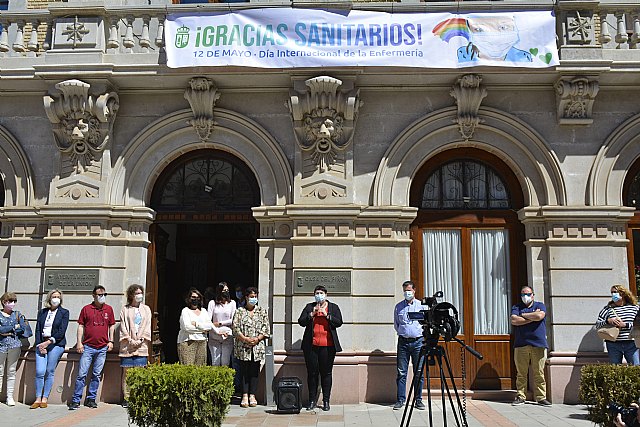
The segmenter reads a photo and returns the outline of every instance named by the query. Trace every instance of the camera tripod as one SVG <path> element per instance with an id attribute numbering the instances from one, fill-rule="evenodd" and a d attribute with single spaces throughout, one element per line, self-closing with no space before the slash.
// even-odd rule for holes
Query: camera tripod
<path id="1" fill-rule="evenodd" d="M 447 426 L 447 400 L 452 411 L 456 422 L 456 426 L 461 427 L 467 427 L 468 423 L 466 417 L 466 412 L 463 407 L 457 388 L 455 384 L 450 362 L 444 347 L 438 344 L 439 334 L 430 333 L 424 335 L 424 340 L 419 355 L 417 364 L 414 368 L 414 374 L 406 402 L 400 427 L 409 426 L 414 407 L 413 394 L 416 380 L 418 385 L 426 369 L 427 395 L 427 399 L 429 415 L 429 426 L 433 427 L 431 384 L 430 383 L 431 377 L 429 366 L 438 366 L 439 370 L 440 387 L 442 403 L 443 426 Z M 457 342 L 481 361 L 484 357 L 478 352 L 457 338 L 453 337 L 451 338 Z M 454 403 L 453 396 L 454 394 L 457 405 Z M 449 380 L 453 391 L 452 396 Z M 445 375 L 445 365 L 447 376 Z"/>

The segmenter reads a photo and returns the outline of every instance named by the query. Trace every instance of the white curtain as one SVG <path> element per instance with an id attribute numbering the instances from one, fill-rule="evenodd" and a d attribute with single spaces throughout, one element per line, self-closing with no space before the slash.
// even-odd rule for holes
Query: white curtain
<path id="1" fill-rule="evenodd" d="M 509 265 L 508 230 L 472 230 L 471 236 L 472 254 L 472 283 L 474 298 L 474 334 L 510 334 L 510 297 L 511 283 Z"/>
<path id="2" fill-rule="evenodd" d="M 461 253 L 461 237 L 460 230 L 452 229 L 425 229 L 423 233 L 423 247 L 425 296 L 431 296 L 437 291 L 442 290 L 444 295 L 443 300 L 451 303 L 458 309 L 460 321 L 463 325 L 462 264 Z"/>

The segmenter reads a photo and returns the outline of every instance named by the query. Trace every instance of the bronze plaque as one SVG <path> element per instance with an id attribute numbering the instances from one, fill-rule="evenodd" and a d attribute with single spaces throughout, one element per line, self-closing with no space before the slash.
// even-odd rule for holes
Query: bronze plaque
<path id="1" fill-rule="evenodd" d="M 323 285 L 327 290 L 328 294 L 351 295 L 351 271 L 319 270 L 296 270 L 294 273 L 294 294 L 301 294 L 312 295 L 316 286 Z"/>
<path id="2" fill-rule="evenodd" d="M 44 291 L 47 292 L 53 289 L 58 289 L 64 292 L 78 292 L 93 291 L 94 287 L 99 284 L 99 269 L 45 269 L 45 276 Z"/>

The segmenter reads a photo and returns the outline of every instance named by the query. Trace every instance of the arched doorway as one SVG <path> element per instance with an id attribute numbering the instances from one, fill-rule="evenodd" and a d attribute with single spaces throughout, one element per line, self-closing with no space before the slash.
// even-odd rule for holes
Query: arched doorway
<path id="1" fill-rule="evenodd" d="M 184 306 L 184 296 L 190 287 L 198 288 L 206 296 L 208 287 L 214 287 L 219 281 L 226 281 L 232 287 L 239 285 L 244 287 L 257 285 L 257 252 L 258 224 L 253 218 L 251 208 L 260 204 L 258 183 L 252 171 L 238 158 L 222 151 L 197 150 L 180 157 L 167 166 L 155 183 L 151 199 L 151 207 L 156 211 L 156 219 L 150 231 L 151 237 L 148 260 L 148 298 L 157 317 L 154 340 L 161 340 L 165 362 L 172 363 L 177 361 L 176 342 L 180 312 Z M 159 347 L 155 346 L 154 353 L 158 356 Z"/>
<path id="2" fill-rule="evenodd" d="M 445 151 L 433 157 L 420 169 L 413 181 L 410 196 L 410 205 L 419 209 L 411 230 L 411 276 L 418 281 L 419 297 L 430 296 L 438 290 L 444 291 L 444 299 L 458 308 L 461 324 L 460 338 L 484 355 L 484 361 L 479 361 L 467 354 L 463 363 L 460 346 L 456 343 L 446 345 L 457 382 L 468 389 L 512 389 L 513 367 L 510 339 L 510 309 L 520 284 L 525 282 L 526 266 L 522 264 L 525 257 L 523 241 L 524 231 L 517 217 L 517 210 L 523 206 L 523 195 L 516 177 L 506 164 L 496 157 L 479 149 L 465 148 Z M 463 367 L 466 372 L 467 383 L 461 384 Z"/>
<path id="3" fill-rule="evenodd" d="M 635 295 L 640 287 L 640 160 L 636 160 L 626 177 L 623 189 L 623 202 L 625 206 L 636 208 L 634 215 L 628 223 L 628 229 L 627 233 L 629 241 L 628 251 L 629 273 L 629 284 L 631 290 Z"/>

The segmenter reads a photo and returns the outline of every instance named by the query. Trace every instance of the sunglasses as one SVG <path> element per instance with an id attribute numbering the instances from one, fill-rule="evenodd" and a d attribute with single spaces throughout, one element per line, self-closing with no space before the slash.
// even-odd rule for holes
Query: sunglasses
<path id="1" fill-rule="evenodd" d="M 15 303 L 19 300 L 15 299 L 8 299 L 7 302 L 13 302 Z"/>
<path id="2" fill-rule="evenodd" d="M 104 293 L 102 294 L 96 294 L 94 295 L 98 297 L 102 296 L 106 296 L 104 297 L 108 296 L 108 293 Z"/>
<path id="3" fill-rule="evenodd" d="M 534 294 L 532 293 L 521 293 L 521 296 L 531 296 Z"/>

